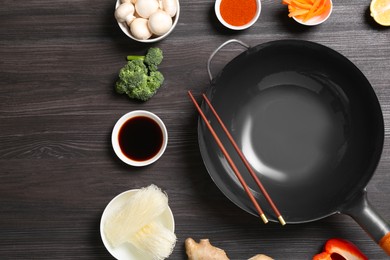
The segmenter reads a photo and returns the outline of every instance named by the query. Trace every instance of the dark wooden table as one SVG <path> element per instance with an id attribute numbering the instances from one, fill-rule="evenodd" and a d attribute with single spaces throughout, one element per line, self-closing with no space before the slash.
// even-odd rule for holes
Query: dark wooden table
<path id="1" fill-rule="evenodd" d="M 100 217 L 107 203 L 120 192 L 154 183 L 166 191 L 175 217 L 178 242 L 170 259 L 186 259 L 184 241 L 188 236 L 196 239 L 209 238 L 213 244 L 226 250 L 231 259 L 246 259 L 261 252 L 277 259 L 309 259 L 320 251 L 325 241 L 332 237 L 341 237 L 352 241 L 371 259 L 387 259 L 386 255 L 349 216 L 337 215 L 309 224 L 281 226 L 275 223 L 264 225 L 257 219 L 239 209 L 226 199 L 212 181 L 203 164 L 197 142 L 197 115 L 185 92 L 191 89 L 197 96 L 209 86 L 206 62 L 213 50 L 226 40 L 236 38 L 252 45 L 279 39 L 304 39 L 327 45 L 349 58 L 366 76 L 374 88 L 383 109 L 386 131 L 383 154 L 375 174 L 367 187 L 369 199 L 386 220 L 390 220 L 390 135 L 390 30 L 376 25 L 369 14 L 369 1 L 348 1 L 334 0 L 334 9 L 329 21 L 319 26 L 310 28 L 299 25 L 287 17 L 286 7 L 278 1 L 263 0 L 261 17 L 253 27 L 241 32 L 228 31 L 219 25 L 213 11 L 213 1 L 194 1 L 182 0 L 180 19 L 174 32 L 163 41 L 150 45 L 137 43 L 126 37 L 119 28 L 113 16 L 115 1 L 50 1 L 46 0 L 16 1 L 4 0 L 0 9 L 0 259 L 112 259 L 100 240 L 99 225 Z M 160 116 L 167 126 L 170 138 L 166 152 L 158 162 L 146 168 L 133 168 L 125 165 L 114 155 L 110 142 L 110 134 L 116 120 L 125 113 L 137 109 L 149 110 Z M 160 67 L 166 78 L 164 85 L 153 99 L 144 103 L 134 102 L 114 92 L 113 87 L 127 54 L 143 54 L 151 45 L 163 48 L 165 59 Z M 233 46 L 214 59 L 213 66 L 215 73 L 241 51 L 239 47 Z"/>

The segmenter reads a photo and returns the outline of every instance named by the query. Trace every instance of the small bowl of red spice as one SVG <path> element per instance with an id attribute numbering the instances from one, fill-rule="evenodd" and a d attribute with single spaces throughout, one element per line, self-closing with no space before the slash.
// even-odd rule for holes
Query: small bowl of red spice
<path id="1" fill-rule="evenodd" d="M 260 15 L 261 9 L 261 4 L 260 0 L 216 0 L 215 5 L 215 12 L 218 19 L 224 26 L 230 29 L 235 30 L 243 30 L 248 28 L 254 24 L 258 19 Z"/>

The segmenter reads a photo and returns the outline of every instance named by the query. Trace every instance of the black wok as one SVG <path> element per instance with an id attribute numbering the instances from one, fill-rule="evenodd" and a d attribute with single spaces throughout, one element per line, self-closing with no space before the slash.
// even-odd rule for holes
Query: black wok
<path id="1" fill-rule="evenodd" d="M 314 221 L 336 213 L 350 214 L 386 252 L 390 254 L 390 225 L 379 216 L 367 201 L 365 187 L 372 176 L 381 156 L 384 139 L 384 122 L 379 102 L 369 82 L 357 67 L 341 54 L 325 46 L 312 42 L 293 40 L 284 40 L 265 43 L 251 48 L 236 40 L 231 40 L 221 45 L 209 58 L 208 69 L 212 84 L 206 93 L 210 100 L 282 214 L 287 223 L 300 223 Z M 199 118 L 198 135 L 200 149 L 205 165 L 213 181 L 226 196 L 239 207 L 253 215 L 257 213 L 202 120 Z M 202 103 L 202 108 L 210 122 L 222 140 L 256 198 L 270 219 L 277 222 L 276 217 L 232 147 L 207 106 Z M 248 47 L 245 51 L 229 62 L 213 80 L 210 70 L 210 63 L 215 54 L 223 47 L 232 42 Z"/>

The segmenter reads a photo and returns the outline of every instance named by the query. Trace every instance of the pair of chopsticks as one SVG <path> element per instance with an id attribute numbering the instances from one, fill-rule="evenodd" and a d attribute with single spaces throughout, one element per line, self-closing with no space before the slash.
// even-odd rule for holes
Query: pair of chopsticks
<path id="1" fill-rule="evenodd" d="M 211 125 L 190 91 L 188 91 L 188 95 L 198 111 L 212 135 L 214 139 L 224 155 L 229 164 L 245 191 L 251 201 L 259 214 L 264 223 L 268 223 L 268 220 L 260 206 L 250 190 L 244 179 L 219 138 Z M 282 216 L 269 195 L 264 187 L 256 175 L 249 163 L 236 143 L 209 100 L 205 94 L 201 94 L 212 112 L 231 143 L 251 175 L 257 185 L 276 215 L 279 221 L 282 225 L 286 224 Z"/>

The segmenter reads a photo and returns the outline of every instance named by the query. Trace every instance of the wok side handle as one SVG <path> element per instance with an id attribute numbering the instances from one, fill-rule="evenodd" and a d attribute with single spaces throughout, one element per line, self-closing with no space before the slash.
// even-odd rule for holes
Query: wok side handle
<path id="1" fill-rule="evenodd" d="M 390 225 L 380 216 L 369 202 L 367 198 L 367 194 L 365 190 L 363 192 L 350 201 L 346 207 L 344 208 L 343 212 L 351 216 L 371 237 L 376 243 L 380 245 L 385 252 L 390 256 Z"/>
<path id="2" fill-rule="evenodd" d="M 250 47 L 250 46 L 243 42 L 239 40 L 235 39 L 231 39 L 223 43 L 217 48 L 216 48 L 210 56 L 207 62 L 207 69 L 209 77 L 211 82 L 213 81 L 213 79 L 210 67 L 211 62 L 214 57 L 221 49 L 227 45 L 231 44 L 232 43 L 236 43 L 240 45 L 241 45 L 247 49 L 251 48 Z"/>

